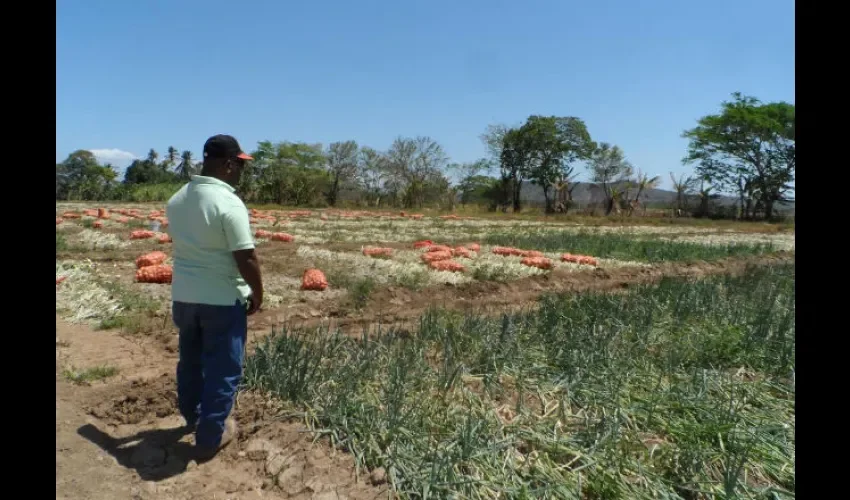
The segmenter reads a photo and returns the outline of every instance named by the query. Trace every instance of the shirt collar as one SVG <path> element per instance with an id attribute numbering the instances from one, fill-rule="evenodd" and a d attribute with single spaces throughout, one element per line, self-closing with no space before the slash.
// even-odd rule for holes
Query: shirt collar
<path id="1" fill-rule="evenodd" d="M 207 184 L 219 186 L 224 188 L 231 192 L 235 192 L 235 188 L 227 183 L 214 177 L 198 175 L 192 175 L 190 178 L 191 182 L 195 184 Z"/>

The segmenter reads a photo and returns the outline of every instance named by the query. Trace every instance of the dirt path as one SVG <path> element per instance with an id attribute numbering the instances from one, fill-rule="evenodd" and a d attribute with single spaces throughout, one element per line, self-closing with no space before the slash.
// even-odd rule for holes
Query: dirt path
<path id="1" fill-rule="evenodd" d="M 179 432 L 183 422 L 176 409 L 174 370 L 176 355 L 163 347 L 162 338 L 145 337 L 129 338 L 112 331 L 94 331 L 86 327 L 68 324 L 57 318 L 56 401 L 56 479 L 57 499 L 86 499 L 97 500 L 132 499 L 362 499 L 387 498 L 385 485 L 371 485 L 366 476 L 355 479 L 353 459 L 320 443 L 313 443 L 308 432 L 302 426 L 277 420 L 274 408 L 252 393 L 241 394 L 234 412 L 241 428 L 239 438 L 213 460 L 199 465 L 191 457 L 191 436 Z M 117 367 L 118 374 L 87 386 L 66 381 L 69 367 L 78 372 L 97 366 Z"/>

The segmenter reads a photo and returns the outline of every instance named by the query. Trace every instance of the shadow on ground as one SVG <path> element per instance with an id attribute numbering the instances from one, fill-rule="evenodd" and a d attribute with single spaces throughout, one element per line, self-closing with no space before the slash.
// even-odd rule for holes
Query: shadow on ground
<path id="1" fill-rule="evenodd" d="M 86 424 L 78 429 L 77 433 L 100 447 L 114 457 L 120 465 L 136 470 L 139 474 L 140 478 L 146 481 L 160 481 L 183 473 L 192 459 L 193 447 L 188 443 L 179 440 L 189 432 L 183 428 L 146 430 L 124 438 L 114 438 L 91 424 Z"/>

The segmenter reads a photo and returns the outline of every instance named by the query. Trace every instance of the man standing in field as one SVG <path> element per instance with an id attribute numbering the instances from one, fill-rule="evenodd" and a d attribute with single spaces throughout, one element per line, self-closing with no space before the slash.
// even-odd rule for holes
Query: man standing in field
<path id="1" fill-rule="evenodd" d="M 249 215 L 245 204 L 236 196 L 234 187 L 238 183 L 247 161 L 253 158 L 243 152 L 235 138 L 227 135 L 216 135 L 206 141 L 203 152 L 203 167 L 200 175 L 195 175 L 167 203 L 168 231 L 173 241 L 172 314 L 179 331 L 179 359 L 177 367 L 178 407 L 190 430 L 194 431 L 198 460 L 207 460 L 232 441 L 237 432 L 235 421 L 229 417 L 242 375 L 243 354 L 247 335 L 247 317 L 260 309 L 263 301 L 263 290 L 260 268 L 249 224 Z"/>

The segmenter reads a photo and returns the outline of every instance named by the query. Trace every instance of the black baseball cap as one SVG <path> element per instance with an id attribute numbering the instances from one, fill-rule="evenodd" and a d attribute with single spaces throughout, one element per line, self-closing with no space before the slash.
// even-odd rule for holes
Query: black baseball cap
<path id="1" fill-rule="evenodd" d="M 234 137 L 229 135 L 220 134 L 210 137 L 206 142 L 203 149 L 203 154 L 204 158 L 216 158 L 227 159 L 236 157 L 245 160 L 253 160 L 253 158 L 242 150 L 238 142 Z"/>

